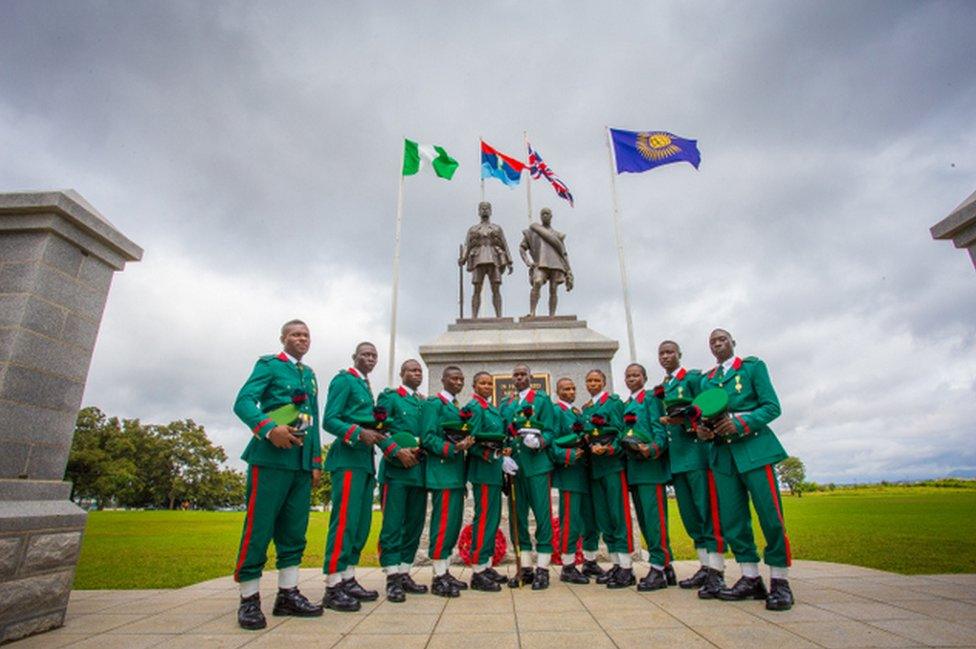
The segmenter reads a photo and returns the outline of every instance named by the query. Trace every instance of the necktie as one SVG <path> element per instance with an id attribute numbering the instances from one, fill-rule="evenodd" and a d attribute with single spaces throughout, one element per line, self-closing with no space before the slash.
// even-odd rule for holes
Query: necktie
<path id="1" fill-rule="evenodd" d="M 724 371 L 724 366 L 720 364 L 717 369 L 716 377 L 720 380 L 724 377 L 725 369 Z"/>
<path id="2" fill-rule="evenodd" d="M 453 406 L 455 407 L 459 407 L 459 401 L 455 398 L 453 398 L 452 401 Z"/>

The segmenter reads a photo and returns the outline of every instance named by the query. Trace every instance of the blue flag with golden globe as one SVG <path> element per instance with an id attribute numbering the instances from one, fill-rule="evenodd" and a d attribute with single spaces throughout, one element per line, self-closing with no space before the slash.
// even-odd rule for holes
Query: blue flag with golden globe
<path id="1" fill-rule="evenodd" d="M 665 131 L 654 131 L 636 132 L 610 128 L 610 132 L 618 174 L 626 172 L 637 173 L 646 171 L 665 164 L 683 161 L 688 162 L 698 169 L 701 159 L 696 140 L 685 139 Z"/>

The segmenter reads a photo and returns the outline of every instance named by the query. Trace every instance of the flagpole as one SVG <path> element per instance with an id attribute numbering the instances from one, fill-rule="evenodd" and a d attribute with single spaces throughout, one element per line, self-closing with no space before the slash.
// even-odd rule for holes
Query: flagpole
<path id="1" fill-rule="evenodd" d="M 395 246 L 393 264 L 392 298 L 388 371 L 388 386 L 394 386 L 393 382 L 395 362 L 395 353 L 397 322 L 399 271 L 402 214 L 403 212 L 404 176 L 401 169 L 399 182 L 395 230 Z"/>
<path id="2" fill-rule="evenodd" d="M 616 167 L 609 126 L 605 128 L 607 140 L 608 157 L 610 168 L 610 179 L 613 207 L 613 215 L 614 231 L 622 284 L 630 358 L 630 362 L 636 362 L 636 349 L 628 282 L 625 262 L 623 245 L 620 233 L 620 227 L 619 204 L 615 182 Z"/>
<path id="3" fill-rule="evenodd" d="M 479 165 L 480 187 L 480 202 L 485 202 L 485 186 L 484 177 L 481 171 L 480 156 L 481 158 L 481 150 L 480 146 L 483 142 L 483 137 L 479 134 Z"/>
<path id="4" fill-rule="evenodd" d="M 530 171 L 526 180 L 526 188 L 528 212 L 528 219 L 529 225 L 531 225 L 533 216 L 531 192 L 531 187 L 532 175 Z M 527 131 L 523 131 L 524 141 L 526 148 L 526 153 L 528 150 L 528 146 Z"/>

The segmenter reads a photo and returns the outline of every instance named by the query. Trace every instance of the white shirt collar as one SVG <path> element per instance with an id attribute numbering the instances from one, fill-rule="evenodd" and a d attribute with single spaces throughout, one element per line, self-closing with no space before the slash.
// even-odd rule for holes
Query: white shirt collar
<path id="1" fill-rule="evenodd" d="M 416 394 L 416 390 L 414 390 L 406 386 L 401 384 L 400 388 L 405 391 L 409 394 L 415 396 Z"/>
<path id="2" fill-rule="evenodd" d="M 605 390 L 603 391 L 602 391 L 598 394 L 594 396 L 593 395 L 592 402 L 595 404 L 599 402 L 607 392 Z"/>
<path id="3" fill-rule="evenodd" d="M 289 361 L 295 364 L 299 363 L 300 361 L 285 351 L 281 352 L 289 359 Z"/>
<path id="4" fill-rule="evenodd" d="M 665 375 L 665 379 L 667 379 L 667 377 L 670 373 L 671 378 L 673 379 L 679 375 L 684 370 L 683 366 L 679 366 L 679 367 L 674 370 L 674 371 L 669 373 L 665 369 L 666 374 Z"/>
<path id="5" fill-rule="evenodd" d="M 572 409 L 573 406 L 574 405 L 565 401 L 560 398 L 559 400 L 558 398 L 558 402 L 564 406 L 569 409 Z"/>
<path id="6" fill-rule="evenodd" d="M 646 387 L 643 387 L 636 391 L 637 392 L 632 392 L 630 395 L 629 399 L 631 400 L 635 400 L 641 393 L 646 391 Z"/>
<path id="7" fill-rule="evenodd" d="M 721 364 L 723 371 L 728 371 L 731 367 L 735 361 L 736 357 L 734 355 L 728 359 Z"/>
<path id="8" fill-rule="evenodd" d="M 452 394 L 446 390 L 443 390 L 438 393 L 441 397 L 449 402 L 453 402 L 456 397 Z"/>
<path id="9" fill-rule="evenodd" d="M 519 396 L 520 400 L 524 400 L 529 392 L 532 390 L 531 386 L 519 392 Z"/>

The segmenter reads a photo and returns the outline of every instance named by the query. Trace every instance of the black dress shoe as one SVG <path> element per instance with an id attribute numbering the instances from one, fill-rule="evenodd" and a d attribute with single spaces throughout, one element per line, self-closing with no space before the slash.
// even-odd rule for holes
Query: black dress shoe
<path id="1" fill-rule="evenodd" d="M 472 590 L 476 590 L 488 592 L 497 592 L 501 590 L 501 586 L 493 579 L 486 568 L 486 570 L 480 572 L 476 572 L 472 574 L 470 586 Z"/>
<path id="2" fill-rule="evenodd" d="M 789 610 L 794 605 L 794 598 L 787 579 L 772 578 L 770 581 L 770 588 L 768 596 L 766 598 L 766 610 L 781 611 Z"/>
<path id="3" fill-rule="evenodd" d="M 522 585 L 531 584 L 534 580 L 534 570 L 530 567 L 525 567 L 520 570 L 518 577 L 521 581 Z"/>
<path id="4" fill-rule="evenodd" d="M 448 571 L 444 576 L 445 579 L 459 591 L 463 591 L 468 589 L 468 584 L 456 578 Z"/>
<path id="5" fill-rule="evenodd" d="M 401 580 L 400 581 L 402 589 L 407 593 L 412 594 L 425 594 L 429 591 L 427 585 L 418 584 L 413 580 L 409 573 L 400 573 Z"/>
<path id="6" fill-rule="evenodd" d="M 699 589 L 697 593 L 698 598 L 703 599 L 716 599 L 720 591 L 726 587 L 724 580 L 724 572 L 709 567 L 705 581 Z"/>
<path id="7" fill-rule="evenodd" d="M 661 571 L 651 567 L 648 573 L 637 585 L 638 592 L 644 592 L 657 590 L 667 588 L 668 585 L 665 571 Z"/>
<path id="8" fill-rule="evenodd" d="M 550 574 L 548 568 L 536 567 L 535 574 L 531 586 L 532 590 L 543 590 L 548 588 L 550 584 Z"/>
<path id="9" fill-rule="evenodd" d="M 321 605 L 313 604 L 295 587 L 290 589 L 279 589 L 273 607 L 273 616 L 319 617 L 323 615 L 323 609 Z"/>
<path id="10" fill-rule="evenodd" d="M 508 577 L 497 572 L 493 567 L 489 567 L 484 571 L 495 583 L 502 584 L 506 583 L 508 581 Z"/>
<path id="11" fill-rule="evenodd" d="M 668 586 L 676 586 L 677 584 L 676 574 L 672 565 L 669 564 L 664 567 L 664 574 L 666 578 L 666 582 Z"/>
<path id="12" fill-rule="evenodd" d="M 607 582 L 606 587 L 609 589 L 620 589 L 632 586 L 636 583 L 636 579 L 631 568 L 624 569 L 618 567 L 617 571 L 614 575 L 613 579 Z"/>
<path id="13" fill-rule="evenodd" d="M 374 601 L 378 599 L 379 595 L 378 591 L 364 589 L 356 580 L 354 577 L 342 581 L 339 584 L 348 595 L 357 600 L 362 601 Z"/>
<path id="14" fill-rule="evenodd" d="M 389 574 L 386 579 L 386 595 L 387 601 L 394 603 L 403 603 L 406 599 L 405 592 L 402 586 L 402 582 L 401 575 L 397 574 Z"/>
<path id="15" fill-rule="evenodd" d="M 699 588 L 705 583 L 708 573 L 709 568 L 702 565 L 694 575 L 678 582 L 678 586 L 683 589 Z"/>
<path id="16" fill-rule="evenodd" d="M 588 584 L 590 580 L 588 577 L 583 574 L 573 565 L 562 566 L 560 577 L 560 581 L 569 583 L 582 584 Z"/>
<path id="17" fill-rule="evenodd" d="M 581 573 L 585 576 L 598 578 L 604 575 L 607 572 L 594 560 L 586 560 L 582 565 Z"/>
<path id="18" fill-rule="evenodd" d="M 238 622 L 240 627 L 247 630 L 256 630 L 265 628 L 267 625 L 266 619 L 261 610 L 260 603 L 260 594 L 257 593 L 246 598 L 241 598 L 238 611 Z"/>
<path id="19" fill-rule="evenodd" d="M 726 601 L 738 601 L 748 599 L 765 600 L 768 594 L 761 576 L 753 577 L 742 576 L 731 588 L 724 588 L 719 591 L 717 598 Z"/>
<path id="20" fill-rule="evenodd" d="M 327 588 L 322 602 L 323 607 L 337 611 L 346 612 L 354 612 L 360 610 L 361 606 L 360 602 L 345 592 L 341 583 Z"/>
<path id="21" fill-rule="evenodd" d="M 443 597 L 452 598 L 459 597 L 460 593 L 458 589 L 453 586 L 449 581 L 445 579 L 445 575 L 438 575 L 433 578 L 431 588 L 431 592 L 435 595 Z"/>
<path id="22" fill-rule="evenodd" d="M 617 572 L 621 570 L 620 565 L 615 564 L 608 570 L 603 572 L 603 574 L 596 577 L 596 584 L 606 585 L 615 578 Z"/>

